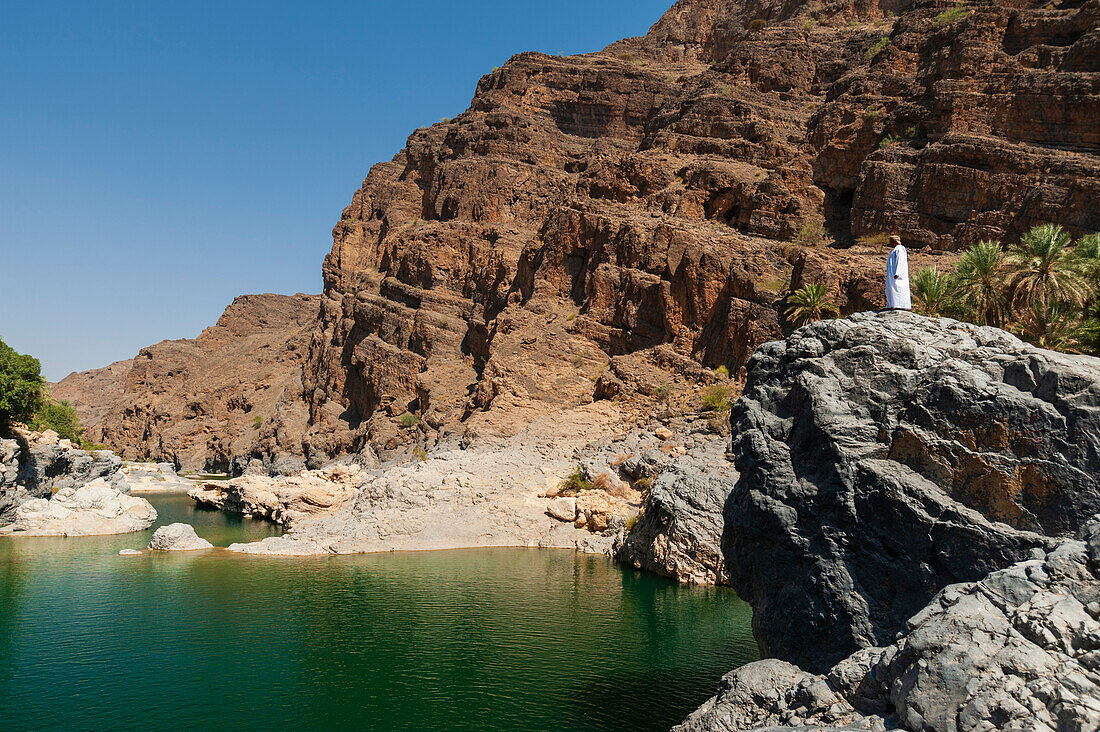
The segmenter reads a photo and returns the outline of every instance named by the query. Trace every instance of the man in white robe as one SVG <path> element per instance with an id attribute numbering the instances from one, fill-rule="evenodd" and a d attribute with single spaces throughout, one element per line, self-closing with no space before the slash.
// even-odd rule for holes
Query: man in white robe
<path id="1" fill-rule="evenodd" d="M 890 236 L 890 243 L 895 245 L 888 257 L 886 286 L 887 309 L 911 310 L 912 306 L 909 279 L 907 252 L 898 236 Z"/>

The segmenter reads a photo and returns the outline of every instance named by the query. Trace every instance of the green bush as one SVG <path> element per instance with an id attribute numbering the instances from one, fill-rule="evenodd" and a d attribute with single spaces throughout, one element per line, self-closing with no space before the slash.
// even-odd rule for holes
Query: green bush
<path id="1" fill-rule="evenodd" d="M 761 18 L 757 18 L 750 22 L 749 29 L 753 31 L 758 31 L 764 29 L 767 25 L 766 19 Z"/>
<path id="2" fill-rule="evenodd" d="M 640 514 L 634 514 L 626 519 L 625 523 L 625 527 L 627 531 L 632 531 L 637 524 L 640 518 Z"/>
<path id="3" fill-rule="evenodd" d="M 805 21 L 802 27 L 803 32 L 811 32 L 816 25 L 816 21 L 812 18 Z"/>
<path id="4" fill-rule="evenodd" d="M 663 402 L 668 402 L 674 393 L 674 387 L 670 384 L 666 383 L 657 386 L 653 389 L 652 394 L 654 397 Z"/>
<path id="5" fill-rule="evenodd" d="M 79 423 L 79 417 L 68 401 L 63 400 L 59 402 L 50 399 L 47 392 L 43 391 L 42 403 L 35 414 L 28 423 L 29 428 L 37 431 L 54 430 L 60 438 L 67 439 L 79 444 L 81 441 L 82 429 Z"/>
<path id="6" fill-rule="evenodd" d="M 719 366 L 715 369 L 715 373 L 720 377 L 725 378 L 729 377 L 730 373 L 727 367 L 724 364 Z"/>
<path id="7" fill-rule="evenodd" d="M 402 428 L 409 428 L 413 427 L 419 423 L 420 417 L 414 414 L 406 412 L 400 416 L 399 421 Z"/>
<path id="8" fill-rule="evenodd" d="M 701 393 L 701 400 L 705 411 L 725 412 L 729 410 L 731 405 L 730 392 L 725 386 L 719 385 L 713 385 L 704 389 Z"/>
<path id="9" fill-rule="evenodd" d="M 20 354 L 0 339 L 0 430 L 6 430 L 13 421 L 29 422 L 41 405 L 44 380 L 40 373 L 40 364 L 38 360 L 28 355 Z"/>
<path id="10" fill-rule="evenodd" d="M 813 219 L 804 219 L 795 237 L 796 241 L 803 244 L 810 245 L 816 245 L 821 243 L 824 239 L 825 231 L 823 222 Z"/>
<path id="11" fill-rule="evenodd" d="M 254 428 L 258 430 L 262 424 L 262 418 L 258 415 L 254 417 L 253 424 Z"/>
<path id="12" fill-rule="evenodd" d="M 421 462 L 427 460 L 428 456 L 427 451 L 423 448 L 417 448 L 413 449 L 413 457 L 416 461 Z"/>
<path id="13" fill-rule="evenodd" d="M 585 478 L 579 465 L 573 472 L 559 483 L 559 491 L 563 494 L 569 493 L 576 494 L 585 491 L 591 491 L 594 487 L 592 481 Z"/>
<path id="14" fill-rule="evenodd" d="M 960 4 L 945 10 L 938 14 L 933 21 L 940 25 L 948 25 L 968 15 L 970 11 Z"/>
<path id="15" fill-rule="evenodd" d="M 865 58 L 869 60 L 875 57 L 889 45 L 889 39 L 886 37 L 882 37 L 865 52 Z"/>
<path id="16" fill-rule="evenodd" d="M 879 149 L 885 149 L 890 147 L 895 144 L 895 138 L 891 135 L 886 135 L 879 143 Z"/>

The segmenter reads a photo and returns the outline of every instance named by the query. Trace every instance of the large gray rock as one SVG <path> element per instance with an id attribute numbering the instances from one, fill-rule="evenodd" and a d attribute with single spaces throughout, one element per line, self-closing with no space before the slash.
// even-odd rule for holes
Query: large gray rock
<path id="1" fill-rule="evenodd" d="M 13 522 L 0 528 L 0 535 L 21 536 L 83 536 L 117 534 L 145 530 L 157 519 L 156 511 L 147 500 L 118 491 L 102 478 L 98 478 L 78 488 L 67 487 L 60 490 L 50 499 L 36 498 L 25 501 L 16 508 Z"/>
<path id="2" fill-rule="evenodd" d="M 49 431 L 43 433 L 27 433 L 29 440 L 25 459 L 21 461 L 22 450 L 19 441 L 12 439 L 0 439 L 0 527 L 14 521 L 16 508 L 33 498 L 46 498 L 63 489 L 76 489 L 98 478 L 112 476 L 121 466 L 121 458 L 108 451 L 87 451 L 76 448 L 67 440 L 58 440 L 56 433 Z"/>
<path id="3" fill-rule="evenodd" d="M 150 550 L 179 551 L 187 551 L 209 549 L 213 546 L 210 542 L 198 536 L 191 525 L 183 523 L 173 523 L 159 528 L 155 531 L 148 545 Z"/>
<path id="4" fill-rule="evenodd" d="M 857 649 L 890 644 L 907 621 L 945 585 L 976 580 L 1028 556 L 1033 548 L 1052 549 L 1055 536 L 1075 532 L 1100 506 L 1100 360 L 1053 353 L 1032 347 L 1002 331 L 907 313 L 864 313 L 802 327 L 784 342 L 765 343 L 750 360 L 748 385 L 732 412 L 732 454 L 740 474 L 726 504 L 723 549 L 733 586 L 754 608 L 754 631 L 763 655 L 780 658 L 821 673 Z"/>
<path id="5" fill-rule="evenodd" d="M 705 584 L 727 584 L 728 577 L 720 546 L 724 523 L 723 506 L 731 488 L 739 475 L 725 456 L 726 441 L 713 439 L 667 464 L 651 486 L 638 522 L 615 548 L 615 558 L 637 568 L 676 578 L 682 582 Z"/>
<path id="6" fill-rule="evenodd" d="M 717 694 L 675 729 L 681 732 L 708 732 L 755 729 L 897 729 L 961 732 L 997 730 L 1100 730 L 1100 543 L 1100 522 L 1086 528 L 1085 540 L 1063 540 L 1048 555 L 1038 550 L 1033 558 L 992 573 L 980 581 L 948 586 L 908 622 L 902 639 L 884 648 L 864 649 L 841 661 L 824 675 L 814 675 L 780 660 L 757 661 L 724 676 Z"/>

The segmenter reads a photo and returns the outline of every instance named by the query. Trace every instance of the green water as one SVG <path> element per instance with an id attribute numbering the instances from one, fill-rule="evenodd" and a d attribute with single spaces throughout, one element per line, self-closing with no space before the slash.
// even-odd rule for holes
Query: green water
<path id="1" fill-rule="evenodd" d="M 267 729 L 280 727 L 402 730 L 662 730 L 677 722 L 713 692 L 722 673 L 756 658 L 748 607 L 726 589 L 686 587 L 620 568 L 605 559 L 556 550 L 500 549 L 289 559 L 239 556 L 220 551 L 118 557 L 119 548 L 143 548 L 151 532 L 121 536 L 72 539 L 0 538 L 0 728 L 5 730 L 78 729 Z M 163 522 L 187 521 L 217 546 L 278 533 L 271 525 L 196 509 L 184 495 L 151 496 Z"/>

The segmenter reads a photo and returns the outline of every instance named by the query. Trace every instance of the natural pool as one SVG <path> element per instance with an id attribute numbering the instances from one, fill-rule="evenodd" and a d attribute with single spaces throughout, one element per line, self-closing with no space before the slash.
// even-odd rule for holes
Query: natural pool
<path id="1" fill-rule="evenodd" d="M 0 725 L 5 729 L 265 729 L 274 727 L 437 730 L 664 730 L 712 694 L 722 673 L 756 658 L 748 607 L 727 589 L 682 587 L 666 580 L 623 569 L 605 559 L 559 550 L 491 549 L 294 559 L 240 556 L 221 551 L 118 557 L 119 548 L 143 548 L 150 533 L 75 539 L 0 538 Z M 158 525 L 184 520 L 217 546 L 279 533 L 271 525 L 198 509 L 183 495 L 148 495 L 160 514 Z"/>

